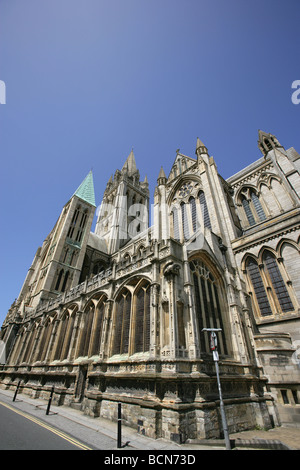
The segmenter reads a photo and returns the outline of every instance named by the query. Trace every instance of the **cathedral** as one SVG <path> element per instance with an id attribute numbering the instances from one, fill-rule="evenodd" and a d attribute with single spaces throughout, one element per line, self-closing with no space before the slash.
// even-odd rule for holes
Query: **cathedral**
<path id="1" fill-rule="evenodd" d="M 47 398 L 54 385 L 54 404 L 73 407 L 94 418 L 117 419 L 118 402 L 122 404 L 123 423 L 152 438 L 162 437 L 180 443 L 188 439 L 217 438 L 222 436 L 219 394 L 208 328 L 217 329 L 220 378 L 229 433 L 260 427 L 268 429 L 283 424 L 300 425 L 300 157 L 293 147 L 286 150 L 274 135 L 259 130 L 258 144 L 262 157 L 226 180 L 218 172 L 216 161 L 198 137 L 194 157 L 186 156 L 178 150 L 169 176 L 159 167 L 153 202 L 150 201 L 147 177 L 142 180 L 132 150 L 121 170 L 117 169 L 108 181 L 99 210 L 96 210 L 93 176 L 91 171 L 64 206 L 52 230 L 37 250 L 19 295 L 9 310 L 2 326 L 0 339 L 6 345 L 5 363 L 0 365 L 0 388 L 12 390 L 19 384 L 22 392 L 34 398 Z M 97 218 L 95 229 L 91 231 L 95 213 Z"/>

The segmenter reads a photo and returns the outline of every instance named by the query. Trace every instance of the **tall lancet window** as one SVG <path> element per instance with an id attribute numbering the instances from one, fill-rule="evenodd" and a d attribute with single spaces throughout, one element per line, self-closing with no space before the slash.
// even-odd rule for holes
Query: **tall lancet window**
<path id="1" fill-rule="evenodd" d="M 197 217 L 196 206 L 196 202 L 193 196 L 191 196 L 189 200 L 190 209 L 191 215 L 192 224 L 193 232 L 195 233 L 197 229 Z"/>
<path id="2" fill-rule="evenodd" d="M 293 311 L 294 307 L 289 295 L 288 291 L 282 276 L 278 265 L 275 257 L 271 252 L 266 251 L 263 257 L 263 261 L 265 265 L 272 284 L 279 304 L 282 312 L 286 312 Z"/>
<path id="3" fill-rule="evenodd" d="M 147 285 L 140 287 L 135 297 L 135 331 L 134 352 L 139 353 L 149 351 L 150 345 L 150 284 L 148 283 Z"/>
<path id="4" fill-rule="evenodd" d="M 177 208 L 174 207 L 172 211 L 172 215 L 173 231 L 173 235 L 174 239 L 179 241 L 180 239 L 179 225 L 178 216 L 178 212 Z"/>
<path id="5" fill-rule="evenodd" d="M 258 217 L 260 221 L 262 221 L 266 219 L 266 216 L 263 209 L 259 199 L 255 192 L 251 192 L 251 198 L 255 209 Z"/>
<path id="6" fill-rule="evenodd" d="M 113 354 L 128 354 L 129 338 L 130 323 L 131 301 L 131 294 L 128 289 L 124 288 L 116 301 L 115 320 L 114 340 L 113 347 Z"/>
<path id="7" fill-rule="evenodd" d="M 247 218 L 250 226 L 255 224 L 255 219 L 252 212 L 249 202 L 244 196 L 242 199 L 242 204 Z"/>
<path id="8" fill-rule="evenodd" d="M 195 307 L 196 311 L 196 318 L 198 326 L 198 333 L 200 340 L 200 351 L 205 353 L 210 351 L 208 339 L 208 335 L 201 331 L 204 328 L 221 328 L 222 330 L 218 338 L 219 352 L 226 355 L 228 354 L 228 348 L 226 343 L 223 318 L 222 319 L 221 302 L 221 297 L 220 286 L 216 279 L 208 267 L 199 259 L 195 259 L 189 262 L 193 282 Z"/>
<path id="9" fill-rule="evenodd" d="M 182 225 L 184 240 L 187 240 L 189 237 L 189 231 L 187 213 L 187 208 L 185 203 L 181 203 L 180 208 L 181 206 L 181 211 Z"/>
<path id="10" fill-rule="evenodd" d="M 241 201 L 242 205 L 250 227 L 266 219 L 266 216 L 260 200 L 258 196 L 254 190 L 249 188 L 245 188 L 242 190 Z"/>
<path id="11" fill-rule="evenodd" d="M 253 286 L 254 292 L 261 316 L 265 316 L 272 315 L 272 311 L 269 302 L 266 290 L 265 289 L 264 284 L 262 280 L 259 268 L 257 262 L 253 258 L 249 258 L 246 265 L 247 273 Z"/>
<path id="12" fill-rule="evenodd" d="M 200 191 L 198 195 L 201 208 L 202 215 L 203 219 L 204 227 L 206 227 L 210 229 L 211 231 L 211 224 L 208 209 L 206 200 L 205 195 L 203 191 Z"/>

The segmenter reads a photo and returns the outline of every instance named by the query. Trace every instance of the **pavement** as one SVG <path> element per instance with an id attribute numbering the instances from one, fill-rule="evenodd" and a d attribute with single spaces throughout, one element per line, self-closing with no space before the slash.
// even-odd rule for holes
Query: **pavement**
<path id="1" fill-rule="evenodd" d="M 155 451 L 162 451 L 193 452 L 201 450 L 225 450 L 224 440 L 220 439 L 189 441 L 183 444 L 179 444 L 163 439 L 154 439 L 138 434 L 135 429 L 122 425 L 122 449 L 117 448 L 117 423 L 106 419 L 89 417 L 83 414 L 82 412 L 66 406 L 57 406 L 51 405 L 49 414 L 46 413 L 48 402 L 42 399 L 33 399 L 26 395 L 19 393 L 13 403 L 14 391 L 0 389 L 0 401 L 47 424 L 56 428 L 84 443 L 92 450 L 117 450 L 128 451 L 132 450 Z M 300 427 L 280 426 L 267 431 L 263 430 L 253 430 L 230 434 L 231 447 L 236 450 L 300 450 Z"/>

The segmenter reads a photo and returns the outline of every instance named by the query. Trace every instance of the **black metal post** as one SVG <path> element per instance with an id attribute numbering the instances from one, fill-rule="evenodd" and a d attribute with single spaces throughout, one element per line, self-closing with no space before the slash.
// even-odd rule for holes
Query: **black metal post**
<path id="1" fill-rule="evenodd" d="M 219 328 L 203 328 L 202 331 L 208 331 L 210 334 L 210 349 L 212 352 L 216 370 L 216 374 L 218 387 L 220 402 L 220 408 L 222 424 L 225 442 L 226 450 L 231 450 L 230 438 L 229 436 L 227 423 L 224 404 L 222 394 L 220 379 L 219 370 L 219 366 L 218 362 L 219 360 L 219 356 L 217 346 L 217 339 L 216 332 L 223 331 Z"/>
<path id="2" fill-rule="evenodd" d="M 16 387 L 15 393 L 13 399 L 13 403 L 16 399 L 16 398 L 19 388 L 21 381 L 20 379 L 17 385 L 17 389 Z"/>
<path id="3" fill-rule="evenodd" d="M 121 403 L 118 403 L 118 422 L 117 439 L 117 447 L 120 448 L 122 447 L 122 427 L 121 410 Z"/>
<path id="4" fill-rule="evenodd" d="M 47 408 L 46 413 L 47 416 L 49 413 L 51 404 L 54 391 L 54 386 L 52 386 L 52 387 L 49 399 Z"/>
<path id="5" fill-rule="evenodd" d="M 223 399 L 222 394 L 220 379 L 219 373 L 219 369 L 218 360 L 214 359 L 215 363 L 216 372 L 218 387 L 220 402 L 220 408 L 222 423 L 225 442 L 226 448 L 226 450 L 231 450 L 230 438 L 229 437 L 228 429 L 225 411 Z"/>

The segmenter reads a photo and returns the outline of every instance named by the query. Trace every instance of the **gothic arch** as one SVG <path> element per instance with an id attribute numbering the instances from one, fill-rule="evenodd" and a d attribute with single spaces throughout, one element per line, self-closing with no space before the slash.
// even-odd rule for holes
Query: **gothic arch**
<path id="1" fill-rule="evenodd" d="M 81 333 L 79 338 L 76 357 L 88 357 L 96 355 L 99 355 L 101 339 L 103 328 L 103 324 L 105 313 L 105 307 L 107 299 L 107 294 L 100 292 L 90 297 L 90 299 L 86 302 L 81 318 Z"/>
<path id="2" fill-rule="evenodd" d="M 284 247 L 284 245 L 289 245 L 295 248 L 295 249 L 300 255 L 300 250 L 299 243 L 296 242 L 290 239 L 282 238 L 277 245 L 276 250 L 280 257 L 281 255 L 282 257 L 282 251 Z"/>
<path id="3" fill-rule="evenodd" d="M 271 247 L 267 246 L 263 246 L 259 251 L 258 256 L 258 261 L 261 265 L 263 262 L 263 256 L 264 256 L 266 252 L 268 252 L 272 253 L 272 254 L 277 260 L 278 255 L 277 251 Z"/>
<path id="4" fill-rule="evenodd" d="M 270 190 L 271 186 L 271 183 L 272 179 L 276 179 L 280 184 L 282 182 L 281 178 L 277 175 L 273 173 L 265 172 L 263 172 L 259 177 L 257 181 L 257 188 L 259 192 L 262 184 L 265 184 Z"/>
<path id="5" fill-rule="evenodd" d="M 209 353 L 210 352 L 208 335 L 203 332 L 203 328 L 221 328 L 219 339 L 219 352 L 224 356 L 229 356 L 231 349 L 231 344 L 229 327 L 228 306 L 227 298 L 224 284 L 223 277 L 219 271 L 211 261 L 209 256 L 204 254 L 196 254 L 189 259 L 190 272 L 193 289 L 193 303 L 195 310 L 195 325 L 198 332 L 200 355 Z"/>
<path id="6" fill-rule="evenodd" d="M 235 195 L 235 203 L 238 207 L 240 205 L 240 201 L 241 199 L 242 193 L 248 190 L 251 190 L 257 193 L 258 191 L 258 189 L 256 185 L 249 183 L 245 183 L 247 184 L 243 184 L 237 191 Z"/>
<path id="7" fill-rule="evenodd" d="M 203 189 L 201 179 L 194 175 L 189 174 L 185 175 L 182 175 L 175 184 L 167 198 L 167 203 L 170 207 L 174 205 L 173 200 L 176 193 L 181 187 L 184 183 L 186 183 L 193 182 L 197 184 L 195 185 L 197 192 L 201 189 Z"/>
<path id="8" fill-rule="evenodd" d="M 31 357 L 34 352 L 35 341 L 36 341 L 38 333 L 38 330 L 42 320 L 40 318 L 35 320 L 34 320 L 27 330 L 25 345 L 23 352 L 21 361 L 24 362 L 29 362 Z"/>
<path id="9" fill-rule="evenodd" d="M 113 323 L 111 343 L 111 355 L 119 354 L 129 356 L 136 353 L 143 353 L 148 351 L 150 347 L 150 296 L 151 280 L 145 276 L 135 276 L 123 282 L 114 296 Z"/>
<path id="10" fill-rule="evenodd" d="M 243 259 L 242 262 L 243 271 L 246 276 L 246 282 L 247 286 L 252 302 L 253 307 L 257 317 L 264 317 L 272 315 L 272 311 L 271 307 L 267 288 L 265 280 L 262 275 L 260 265 L 259 258 L 251 254 L 246 254 Z"/>
<path id="11" fill-rule="evenodd" d="M 270 304 L 273 312 L 282 314 L 294 311 L 295 309 L 295 300 L 285 267 L 282 262 L 282 258 L 278 257 L 278 253 L 273 249 L 269 247 L 262 247 L 259 253 L 259 260 L 261 268 L 261 276 L 268 291 Z"/>
<path id="12" fill-rule="evenodd" d="M 223 289 L 225 289 L 224 279 L 223 274 L 223 270 L 216 259 L 212 258 L 207 252 L 203 250 L 199 250 L 198 252 L 189 257 L 189 262 L 194 260 L 195 259 L 200 259 L 208 268 L 217 281 L 221 284 Z"/>
<path id="13" fill-rule="evenodd" d="M 300 251 L 297 243 L 292 240 L 286 239 L 282 239 L 277 246 L 277 251 L 279 254 L 279 259 L 282 263 L 287 276 L 287 283 L 293 303 L 296 309 L 300 304 L 300 281 L 299 274 L 297 268 L 298 264 L 297 261 L 297 257 L 299 258 Z"/>
<path id="14" fill-rule="evenodd" d="M 169 218 L 171 230 L 173 238 L 179 241 L 186 241 L 192 237 L 200 228 L 204 231 L 205 227 L 211 230 L 211 222 L 205 193 L 199 180 L 197 179 L 186 178 L 185 182 L 181 179 L 179 184 L 173 189 L 173 196 L 178 192 L 178 197 L 173 197 L 169 202 Z"/>
<path id="15" fill-rule="evenodd" d="M 94 293 L 89 296 L 86 300 L 82 309 L 82 311 L 85 311 L 91 302 L 95 307 L 101 301 L 103 297 L 108 297 L 106 292 L 102 290 L 100 292 Z"/>
<path id="16" fill-rule="evenodd" d="M 50 339 L 53 332 L 53 329 L 55 325 L 55 321 L 57 320 L 57 312 L 47 315 L 44 319 L 42 323 L 43 328 L 41 334 L 39 341 L 38 347 L 36 352 L 35 359 L 37 361 L 44 361 L 46 358 L 50 343 Z"/>
<path id="17" fill-rule="evenodd" d="M 244 184 L 237 192 L 235 198 L 235 202 L 238 209 L 242 225 L 246 228 L 253 226 L 261 222 L 267 218 L 268 212 L 267 207 L 261 196 L 261 194 L 256 185 L 248 184 Z"/>
<path id="18" fill-rule="evenodd" d="M 152 280 L 148 275 L 144 274 L 137 274 L 139 275 L 134 275 L 128 278 L 122 282 L 118 288 L 113 296 L 113 300 L 115 301 L 118 297 L 123 288 L 125 287 L 133 294 L 139 283 L 146 281 L 150 283 L 152 282 Z"/>
<path id="19" fill-rule="evenodd" d="M 69 353 L 69 349 L 74 326 L 75 319 L 78 309 L 77 303 L 74 303 L 64 309 L 61 314 L 59 320 L 59 325 L 58 329 L 56 345 L 54 355 L 54 360 L 62 360 L 67 359 Z"/>

